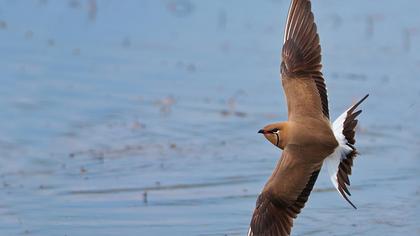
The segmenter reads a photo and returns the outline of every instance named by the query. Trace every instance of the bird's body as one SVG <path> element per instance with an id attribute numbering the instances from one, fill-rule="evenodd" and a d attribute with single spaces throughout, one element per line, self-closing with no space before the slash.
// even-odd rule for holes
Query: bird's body
<path id="1" fill-rule="evenodd" d="M 312 15 L 310 0 L 292 0 L 288 15 L 285 31 L 281 69 L 282 83 L 287 102 L 288 114 L 288 121 L 268 125 L 259 131 L 274 145 L 283 150 L 282 156 L 258 198 L 251 222 L 248 234 L 250 236 L 285 236 L 290 234 L 294 219 L 301 211 L 308 199 L 323 164 L 327 165 L 333 184 L 344 198 L 354 207 L 348 198 L 349 192 L 347 188 L 350 183 L 348 177 L 351 173 L 351 169 L 356 152 L 354 136 L 357 122 L 356 118 L 362 111 L 354 111 L 357 107 L 367 96 L 346 111 L 332 124 L 329 118 L 327 91 L 321 68 L 321 50 L 313 14 Z"/>

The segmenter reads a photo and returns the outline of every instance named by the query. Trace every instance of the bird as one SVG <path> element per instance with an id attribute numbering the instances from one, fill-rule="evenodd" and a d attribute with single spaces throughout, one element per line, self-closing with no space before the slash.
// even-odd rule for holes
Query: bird
<path id="1" fill-rule="evenodd" d="M 350 193 L 348 188 L 350 184 L 349 177 L 351 173 L 354 159 L 358 153 L 355 144 L 355 134 L 358 117 L 362 111 L 357 108 L 369 95 L 368 94 L 341 114 L 334 122 L 330 122 L 327 91 L 322 69 L 320 41 L 312 10 L 310 0 L 291 0 L 284 32 L 284 39 L 281 54 L 282 60 L 280 68 L 281 80 L 286 100 L 288 112 L 288 117 L 287 121 L 270 124 L 258 131 L 271 143 L 283 152 L 274 170 L 257 198 L 256 204 L 249 227 L 248 236 L 285 236 L 290 235 L 294 220 L 303 209 L 308 199 L 320 172 L 322 166 L 326 166 L 332 183 L 339 193 L 352 207 L 357 208 L 349 199 Z"/>

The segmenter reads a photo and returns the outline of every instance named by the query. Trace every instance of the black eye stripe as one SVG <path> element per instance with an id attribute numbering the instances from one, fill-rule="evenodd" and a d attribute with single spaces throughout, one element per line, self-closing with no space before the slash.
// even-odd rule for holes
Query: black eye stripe
<path id="1" fill-rule="evenodd" d="M 280 130 L 277 128 L 273 129 L 270 131 L 274 133 Z"/>

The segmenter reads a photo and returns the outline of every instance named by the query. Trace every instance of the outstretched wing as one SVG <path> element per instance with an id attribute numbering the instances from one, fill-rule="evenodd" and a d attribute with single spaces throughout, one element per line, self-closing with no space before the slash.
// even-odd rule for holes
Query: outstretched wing
<path id="1" fill-rule="evenodd" d="M 317 33 L 317 29 L 311 9 L 311 4 L 310 0 L 292 0 L 289 10 L 285 31 L 284 42 L 282 53 L 282 62 L 281 66 L 282 82 L 287 100 L 289 115 L 289 119 L 294 119 L 295 117 L 304 116 L 318 117 L 322 115 L 329 119 L 328 100 L 325 82 L 321 70 L 321 48 L 319 42 L 319 37 Z"/>
<path id="2" fill-rule="evenodd" d="M 308 164 L 306 160 L 311 153 L 303 153 L 299 147 L 292 145 L 288 145 L 285 149 L 282 155 L 281 159 L 269 180 L 258 198 L 251 222 L 248 236 L 285 236 L 290 235 L 291 229 L 293 225 L 293 220 L 301 211 L 307 201 L 318 176 L 321 166 L 318 164 Z"/>

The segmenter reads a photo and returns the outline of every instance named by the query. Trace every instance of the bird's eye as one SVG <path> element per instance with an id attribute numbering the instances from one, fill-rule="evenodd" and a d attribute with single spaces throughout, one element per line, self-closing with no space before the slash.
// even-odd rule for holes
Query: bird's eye
<path id="1" fill-rule="evenodd" d="M 273 129 L 271 131 L 272 133 L 276 133 L 280 130 L 277 128 Z"/>

